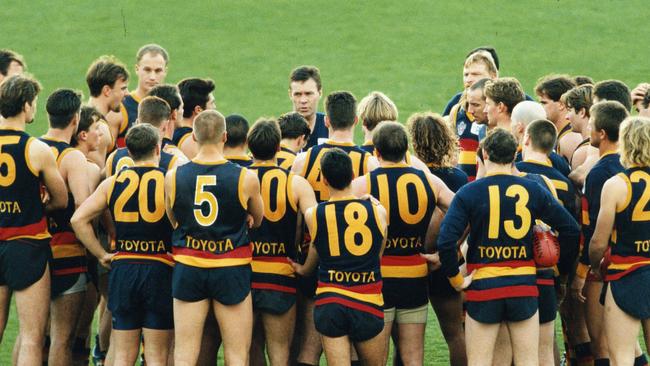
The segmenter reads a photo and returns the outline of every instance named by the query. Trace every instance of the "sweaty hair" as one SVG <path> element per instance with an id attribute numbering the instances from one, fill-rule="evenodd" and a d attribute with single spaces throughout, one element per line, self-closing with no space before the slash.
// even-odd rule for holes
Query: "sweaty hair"
<path id="1" fill-rule="evenodd" d="M 487 81 L 484 90 L 485 96 L 491 99 L 497 104 L 502 103 L 507 107 L 507 111 L 510 115 L 514 107 L 519 103 L 525 100 L 525 94 L 518 80 L 510 77 L 506 77 Z"/>
<path id="2" fill-rule="evenodd" d="M 95 123 L 103 118 L 100 112 L 95 108 L 91 106 L 85 105 L 81 107 L 80 114 L 80 118 L 77 130 L 77 132 L 72 136 L 71 143 L 72 146 L 77 146 L 78 142 L 77 137 L 79 133 L 84 132 L 88 132 L 91 126 Z"/>
<path id="3" fill-rule="evenodd" d="M 228 115 L 225 120 L 226 125 L 227 139 L 224 146 L 231 147 L 237 147 L 247 142 L 246 141 L 247 135 L 249 131 L 249 124 L 245 117 L 235 114 Z"/>
<path id="4" fill-rule="evenodd" d="M 171 109 L 167 102 L 161 98 L 154 96 L 147 96 L 138 104 L 138 121 L 141 123 L 148 123 L 158 128 L 166 121 L 170 120 Z"/>
<path id="5" fill-rule="evenodd" d="M 481 144 L 481 150 L 488 155 L 491 162 L 502 165 L 511 164 L 514 160 L 518 145 L 518 144 L 514 136 L 508 131 L 502 128 L 497 128 L 490 132 Z"/>
<path id="6" fill-rule="evenodd" d="M 628 109 L 617 101 L 603 101 L 593 105 L 590 110 L 590 115 L 594 122 L 594 128 L 598 131 L 604 130 L 606 132 L 608 140 L 612 142 L 617 142 L 619 137 L 619 132 L 620 124 L 629 116 Z"/>
<path id="7" fill-rule="evenodd" d="M 166 101 L 169 105 L 172 110 L 177 110 L 180 106 L 182 102 L 179 90 L 177 86 L 172 84 L 160 84 L 151 89 L 148 94 L 150 96 L 155 96 L 160 98 Z"/>
<path id="8" fill-rule="evenodd" d="M 376 127 L 379 122 L 386 121 L 396 121 L 398 118 L 398 111 L 396 106 L 393 101 L 384 94 L 377 91 L 373 91 L 359 102 L 357 109 L 357 114 L 363 125 L 368 131 L 372 131 Z"/>
<path id="9" fill-rule="evenodd" d="M 27 75 L 14 75 L 4 80 L 0 85 L 0 113 L 5 119 L 19 115 L 23 110 L 25 103 L 32 105 L 42 88 L 38 81 Z"/>
<path id="10" fill-rule="evenodd" d="M 398 122 L 387 121 L 379 124 L 373 133 L 372 139 L 373 144 L 383 160 L 391 162 L 399 162 L 403 160 L 408 149 L 408 138 L 405 128 Z"/>
<path id="11" fill-rule="evenodd" d="M 322 87 L 321 82 L 320 72 L 318 68 L 314 66 L 301 66 L 294 69 L 291 73 L 289 79 L 290 83 L 293 82 L 305 82 L 310 79 L 313 79 L 315 82 L 318 90 L 320 91 Z"/>
<path id="12" fill-rule="evenodd" d="M 492 58 L 497 70 L 498 70 L 500 66 L 499 63 L 499 59 L 496 51 L 494 47 L 488 46 L 483 46 L 472 49 L 466 56 L 466 58 L 467 58 L 473 54 L 482 51 L 489 53 Z"/>
<path id="13" fill-rule="evenodd" d="M 195 107 L 198 106 L 205 110 L 206 105 L 210 98 L 210 94 L 214 91 L 215 85 L 213 81 L 209 79 L 188 78 L 178 82 L 178 87 L 180 91 L 180 94 L 184 104 L 183 118 L 190 118 L 194 112 Z"/>
<path id="14" fill-rule="evenodd" d="M 539 79 L 535 88 L 535 93 L 541 96 L 546 96 L 552 100 L 556 102 L 560 101 L 561 96 L 569 90 L 576 86 L 573 80 L 567 75 L 548 75 Z"/>
<path id="15" fill-rule="evenodd" d="M 493 79 L 485 78 L 484 78 L 477 81 L 469 87 L 469 90 L 472 91 L 479 89 L 483 91 L 487 82 Z"/>
<path id="16" fill-rule="evenodd" d="M 205 110 L 198 114 L 193 123 L 193 132 L 199 145 L 206 144 L 215 144 L 219 142 L 219 139 L 225 131 L 225 119 L 222 114 L 215 110 Z"/>
<path id="17" fill-rule="evenodd" d="M 3 76 L 7 76 L 8 70 L 11 63 L 15 62 L 19 64 L 24 68 L 26 68 L 26 65 L 22 56 L 14 51 L 7 49 L 0 49 L 0 72 Z"/>
<path id="18" fill-rule="evenodd" d="M 522 123 L 525 127 L 533 121 L 542 119 L 546 119 L 546 112 L 540 103 L 532 101 L 524 100 L 516 105 L 512 110 L 511 119 L 514 122 Z"/>
<path id="19" fill-rule="evenodd" d="M 279 116 L 278 122 L 281 132 L 282 139 L 295 139 L 303 135 L 307 140 L 311 132 L 309 126 L 306 120 L 302 115 L 297 112 L 290 112 Z"/>
<path id="20" fill-rule="evenodd" d="M 248 147 L 255 159 L 264 160 L 270 160 L 274 158 L 278 150 L 281 139 L 281 133 L 277 121 L 270 119 L 261 118 L 256 121 L 248 133 Z"/>
<path id="21" fill-rule="evenodd" d="M 339 92 L 334 92 L 328 95 L 325 102 L 325 107 L 330 124 L 333 130 L 344 130 L 353 126 L 355 121 L 356 116 L 355 112 L 356 108 L 356 99 L 352 94 L 346 91 L 337 91 Z"/>
<path id="22" fill-rule="evenodd" d="M 637 166 L 646 167 L 650 167 L 650 119 L 643 117 L 629 117 L 621 123 L 620 134 L 620 142 L 619 149 L 621 157 L 621 163 L 626 167 Z"/>
<path id="23" fill-rule="evenodd" d="M 351 159 L 344 151 L 339 148 L 334 148 L 325 152 L 321 160 L 321 172 L 331 187 L 338 190 L 342 190 L 349 186 L 353 178 L 353 171 Z"/>
<path id="24" fill-rule="evenodd" d="M 169 60 L 169 56 L 167 52 L 164 48 L 157 44 L 148 44 L 141 47 L 138 51 L 136 55 L 136 64 L 140 64 L 139 63 L 145 54 L 161 55 L 164 60 L 166 66 Z"/>
<path id="25" fill-rule="evenodd" d="M 596 97 L 601 101 L 605 100 L 616 101 L 620 102 L 629 112 L 632 107 L 630 91 L 627 85 L 618 80 L 604 80 L 595 84 L 593 90 L 593 96 Z"/>
<path id="26" fill-rule="evenodd" d="M 91 97 L 98 97 L 101 93 L 103 87 L 106 86 L 113 88 L 116 82 L 122 78 L 125 82 L 129 77 L 129 73 L 123 64 L 113 56 L 102 56 L 91 64 L 86 74 L 86 80 L 90 93 Z"/>
<path id="27" fill-rule="evenodd" d="M 589 111 L 593 103 L 592 98 L 593 85 L 589 84 L 585 84 L 573 88 L 563 94 L 561 99 L 567 107 L 567 108 L 571 108 L 578 112 L 583 109 L 584 109 L 589 117 Z"/>
<path id="28" fill-rule="evenodd" d="M 80 92 L 70 89 L 57 89 L 47 98 L 46 109 L 51 127 L 57 129 L 63 129 L 67 127 L 75 116 L 80 110 L 82 96 Z"/>
<path id="29" fill-rule="evenodd" d="M 159 142 L 159 132 L 157 128 L 147 123 L 138 123 L 130 128 L 126 135 L 126 146 L 129 154 L 134 161 L 139 161 L 151 157 L 155 149 Z"/>
<path id="30" fill-rule="evenodd" d="M 544 119 L 540 120 L 535 120 L 529 124 L 526 131 L 531 140 L 531 143 L 534 150 L 542 152 L 548 155 L 554 148 L 557 138 L 557 130 L 554 124 L 547 120 Z"/>
<path id="31" fill-rule="evenodd" d="M 582 75 L 578 75 L 573 77 L 573 81 L 576 86 L 586 85 L 587 84 L 592 84 L 593 86 L 594 82 L 593 79 L 591 77 Z"/>
<path id="32" fill-rule="evenodd" d="M 487 51 L 479 51 L 472 54 L 467 57 L 464 63 L 464 67 L 469 67 L 470 65 L 479 63 L 485 65 L 486 68 L 489 74 L 496 76 L 498 72 L 498 69 L 494 61 L 490 55 Z"/>
<path id="33" fill-rule="evenodd" d="M 459 146 L 457 138 L 446 122 L 440 115 L 430 112 L 424 113 L 416 113 L 409 117 L 407 124 L 416 156 L 427 164 L 431 164 L 435 166 L 444 167 L 452 166 L 452 162 L 457 156 Z"/>

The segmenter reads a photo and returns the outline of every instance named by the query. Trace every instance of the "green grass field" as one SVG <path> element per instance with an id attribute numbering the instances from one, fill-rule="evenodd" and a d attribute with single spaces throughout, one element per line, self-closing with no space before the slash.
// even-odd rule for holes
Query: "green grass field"
<path id="1" fill-rule="evenodd" d="M 412 112 L 428 110 L 440 111 L 450 97 L 462 87 L 461 68 L 465 53 L 476 46 L 490 44 L 499 50 L 502 76 L 517 76 L 530 96 L 537 78 L 549 73 L 585 74 L 597 79 L 619 78 L 631 86 L 648 79 L 648 63 L 646 2 L 637 0 L 623 2 L 601 1 L 456 1 L 452 2 L 375 0 L 371 1 L 208 1 L 179 2 L 140 0 L 47 2 L 6 0 L 2 4 L 0 30 L 2 40 L 0 46 L 13 49 L 24 55 L 30 70 L 44 85 L 37 118 L 28 131 L 37 135 L 46 131 L 45 98 L 57 87 L 75 87 L 88 95 L 84 74 L 91 61 L 103 54 L 113 54 L 133 68 L 135 51 L 143 44 L 154 42 L 166 47 L 171 56 L 167 82 L 175 82 L 187 76 L 210 77 L 216 81 L 216 107 L 225 114 L 240 113 L 252 121 L 261 116 L 276 116 L 292 108 L 287 96 L 288 76 L 291 69 L 302 64 L 315 64 L 321 69 L 325 95 L 334 90 L 351 90 L 359 99 L 374 89 L 383 91 L 395 101 L 400 110 L 400 120 L 404 121 Z M 447 365 L 446 350 L 433 315 L 427 332 L 426 365 Z M 0 347 L 0 364 L 9 364 L 11 347 L 18 326 L 13 312 L 5 338 Z M 137 80 L 131 80 L 130 88 L 135 88 Z"/>

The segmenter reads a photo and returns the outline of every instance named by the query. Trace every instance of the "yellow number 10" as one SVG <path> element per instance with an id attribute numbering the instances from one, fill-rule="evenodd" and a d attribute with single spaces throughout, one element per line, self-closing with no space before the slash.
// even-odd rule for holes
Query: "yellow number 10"
<path id="1" fill-rule="evenodd" d="M 505 220 L 503 224 L 506 234 L 514 239 L 521 239 L 528 233 L 531 223 L 531 214 L 526 205 L 529 200 L 529 195 L 526 189 L 520 185 L 512 185 L 507 188 L 505 195 L 512 198 L 517 197 L 515 204 L 515 213 L 521 220 L 521 227 L 515 227 L 514 220 Z M 489 193 L 490 209 L 488 233 L 488 238 L 493 239 L 499 238 L 500 225 L 501 221 L 500 203 L 500 190 L 498 185 L 492 185 L 488 187 Z"/>

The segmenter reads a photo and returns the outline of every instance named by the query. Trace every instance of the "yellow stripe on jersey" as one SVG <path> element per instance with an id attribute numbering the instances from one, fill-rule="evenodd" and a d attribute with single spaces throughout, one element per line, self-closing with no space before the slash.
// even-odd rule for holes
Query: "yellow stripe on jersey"
<path id="1" fill-rule="evenodd" d="M 627 186 L 627 190 L 626 199 L 623 204 L 619 207 L 617 205 L 616 209 L 616 212 L 619 213 L 623 212 L 628 206 L 630 204 L 632 197 L 632 186 L 628 176 L 624 173 L 622 172 L 617 174 L 617 176 L 621 178 L 626 184 Z"/>
<path id="2" fill-rule="evenodd" d="M 290 172 L 288 175 L 287 182 L 287 193 L 288 197 L 287 198 L 289 202 L 292 209 L 296 212 L 298 211 L 297 207 L 297 203 L 293 192 L 293 180 L 294 174 Z"/>
<path id="3" fill-rule="evenodd" d="M 79 244 L 63 244 L 61 245 L 56 245 L 51 247 L 53 258 L 57 259 L 61 258 L 74 257 L 85 256 L 86 252 L 85 248 Z"/>
<path id="4" fill-rule="evenodd" d="M 174 207 L 176 191 L 176 174 L 177 170 L 173 168 L 170 172 L 171 176 L 171 185 L 169 194 L 170 200 L 170 208 Z"/>
<path id="5" fill-rule="evenodd" d="M 524 266 L 522 267 L 513 268 L 509 267 L 484 267 L 477 269 L 473 277 L 473 280 L 508 276 L 531 275 L 536 275 L 536 267 L 532 266 Z"/>
<path id="6" fill-rule="evenodd" d="M 363 294 L 352 291 L 334 287 L 325 286 L 317 287 L 316 295 L 327 293 L 334 293 L 342 295 L 358 300 L 380 306 L 384 305 L 383 297 L 381 293 L 377 294 Z"/>
<path id="7" fill-rule="evenodd" d="M 295 273 L 292 267 L 289 263 L 283 263 L 262 261 L 254 260 L 253 258 L 252 264 L 252 271 L 258 273 L 265 273 L 281 275 L 292 277 L 295 277 Z"/>
<path id="8" fill-rule="evenodd" d="M 252 262 L 252 258 L 234 258 L 212 259 L 201 258 L 187 255 L 179 255 L 173 255 L 173 257 L 176 262 L 191 266 L 202 268 L 212 268 L 227 267 L 243 265 L 249 264 Z"/>
<path id="9" fill-rule="evenodd" d="M 247 173 L 247 169 L 242 167 L 238 183 L 238 195 L 240 203 L 244 209 L 247 209 L 248 200 L 245 199 L 244 194 L 244 186 L 245 178 Z"/>
<path id="10" fill-rule="evenodd" d="M 142 259 L 148 260 L 152 260 L 164 263 L 165 264 L 173 267 L 175 264 L 174 262 L 160 257 L 152 256 L 137 255 L 119 254 L 121 255 L 114 256 L 111 261 L 115 261 L 120 260 L 127 259 L 144 260 Z"/>
<path id="11" fill-rule="evenodd" d="M 381 273 L 383 278 L 417 278 L 426 277 L 428 273 L 428 268 L 426 263 L 416 265 L 412 266 L 403 266 L 381 265 Z"/>
<path id="12" fill-rule="evenodd" d="M 458 162 L 459 164 L 468 165 L 476 164 L 477 155 L 476 151 L 460 151 L 459 154 Z"/>
<path id="13" fill-rule="evenodd" d="M 123 103 L 120 103 L 120 112 L 122 116 L 122 121 L 119 128 L 119 133 L 123 133 L 127 128 L 128 126 L 128 113 Z"/>
<path id="14" fill-rule="evenodd" d="M 554 187 L 558 190 L 568 191 L 568 184 L 565 182 L 560 180 L 552 179 L 551 178 L 551 182 L 552 182 Z"/>
<path id="15" fill-rule="evenodd" d="M 28 168 L 34 175 L 34 176 L 38 177 L 39 176 L 39 172 L 35 170 L 31 163 L 29 155 L 30 148 L 30 144 L 34 141 L 34 137 L 29 137 L 26 143 L 24 152 L 25 156 L 25 161 Z M 15 138 L 15 142 L 10 142 L 14 139 L 9 138 L 5 143 L 9 144 L 14 143 L 18 143 L 21 137 L 17 136 Z"/>

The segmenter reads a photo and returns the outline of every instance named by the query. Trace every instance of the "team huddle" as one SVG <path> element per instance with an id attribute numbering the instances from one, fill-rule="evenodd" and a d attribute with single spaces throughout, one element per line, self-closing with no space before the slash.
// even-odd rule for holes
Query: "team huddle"
<path id="1" fill-rule="evenodd" d="M 359 101 L 347 90 L 325 95 L 325 113 L 317 112 L 323 90 L 317 67 L 299 66 L 290 73 L 288 91 L 293 110 L 276 118 L 260 118 L 253 123 L 237 113 L 225 116 L 216 109 L 212 79 L 186 78 L 175 84 L 165 84 L 169 55 L 164 48 L 150 43 L 136 52 L 137 88 L 129 92 L 130 71 L 116 58 L 102 55 L 87 70 L 88 102 L 73 89 L 57 89 L 45 100 L 49 130 L 37 139 L 24 131 L 34 120 L 41 84 L 25 72 L 26 61 L 14 51 L 0 50 L 0 342 L 8 322 L 10 299 L 14 297 L 20 325 L 12 360 L 17 365 L 88 365 L 135 365 L 215 365 L 220 346 L 227 365 L 318 365 L 323 351 L 329 365 L 425 365 L 425 331 L 430 303 L 436 315 L 453 365 L 648 365 L 637 338 L 643 324 L 646 348 L 650 347 L 650 118 L 650 84 L 640 84 L 632 91 L 618 80 L 594 81 L 585 76 L 547 75 L 534 86 L 538 103 L 526 94 L 517 78 L 500 77 L 497 51 L 485 46 L 470 51 L 463 65 L 464 90 L 453 97 L 442 113 L 414 113 L 402 125 L 395 102 L 381 92 L 372 92 Z M 364 143 L 357 147 L 353 139 L 356 123 L 361 123 Z M 90 331 L 95 312 L 99 318 L 98 335 Z M 556 336 L 554 324 L 559 313 L 563 332 Z M 549 242 L 560 254 L 545 255 Z M 564 341 L 565 355 L 559 355 L 559 341 Z"/>

